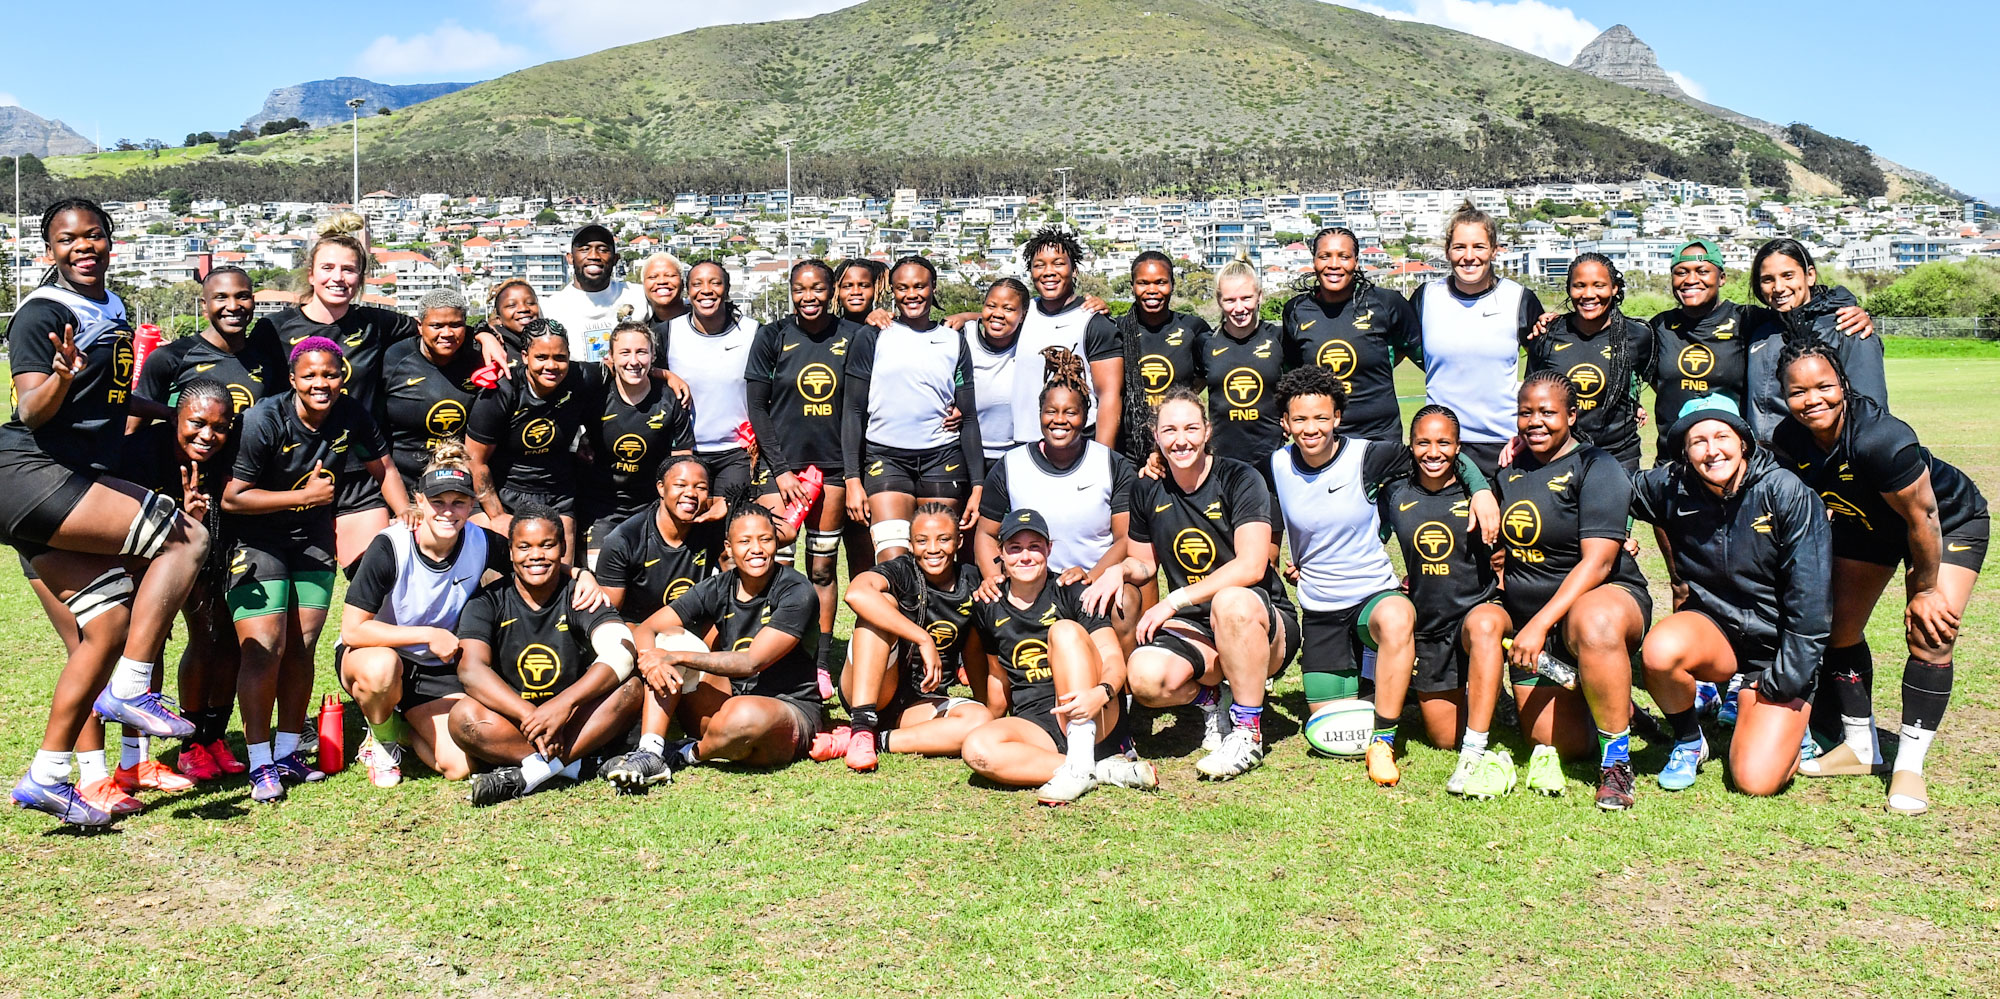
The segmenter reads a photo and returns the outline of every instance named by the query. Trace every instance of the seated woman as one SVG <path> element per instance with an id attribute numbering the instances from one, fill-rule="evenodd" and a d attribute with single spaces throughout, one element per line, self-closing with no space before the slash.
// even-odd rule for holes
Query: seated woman
<path id="1" fill-rule="evenodd" d="M 1615 457 L 1574 437 L 1579 410 L 1574 385 L 1558 371 L 1546 370 L 1529 375 L 1517 393 L 1517 430 L 1524 444 L 1500 470 L 1495 484 L 1502 510 L 1500 535 L 1505 547 L 1503 604 L 1510 617 L 1511 644 L 1508 657 L 1523 733 L 1535 747 L 1528 764 L 1527 786 L 1540 794 L 1559 795 L 1565 791 L 1560 759 L 1588 756 L 1595 731 L 1600 774 L 1596 803 L 1601 810 L 1632 808 L 1634 779 L 1629 751 L 1632 655 L 1639 649 L 1651 611 L 1651 599 L 1635 561 L 1624 549 L 1632 485 Z M 1574 691 L 1544 674 L 1557 661 L 1575 666 Z"/>
<path id="2" fill-rule="evenodd" d="M 631 630 L 607 604 L 579 610 L 575 579 L 566 564 L 561 516 L 548 507 L 530 505 L 516 510 L 506 540 L 512 574 L 482 589 L 465 606 L 459 620 L 457 678 L 466 696 L 452 704 L 449 713 L 450 736 L 469 758 L 500 765 L 473 777 L 470 798 L 474 806 L 488 806 L 530 794 L 554 777 L 578 779 L 581 759 L 628 731 L 638 718 L 643 691 L 634 674 L 635 654 Z"/>
<path id="3" fill-rule="evenodd" d="M 1039 786 L 1038 801 L 1045 805 L 1070 805 L 1101 783 L 1150 790 L 1159 783 L 1154 765 L 1125 756 L 1129 742 L 1120 695 L 1124 679 L 1124 656 L 1110 621 L 1085 611 L 1082 583 L 1063 584 L 1049 575 L 1048 558 L 1052 548 L 1046 519 L 1034 510 L 1016 510 L 1006 515 L 1001 552 L 1008 585 L 998 600 L 974 604 L 973 621 L 987 656 L 985 700 L 991 705 L 1009 708 L 1009 715 L 983 724 L 966 737 L 962 755 L 975 774 L 1009 787 Z"/>
<path id="4" fill-rule="evenodd" d="M 1799 746 L 1807 728 L 1814 675 L 1823 657 L 1830 625 L 1828 587 L 1832 546 L 1825 506 L 1814 491 L 1755 444 L 1749 427 L 1732 400 L 1719 396 L 1691 400 L 1668 431 L 1674 455 L 1665 463 L 1633 477 L 1632 516 L 1658 526 L 1668 536 L 1668 554 L 1689 591 L 1685 603 L 1651 629 L 1642 646 L 1646 687 L 1666 715 L 1676 742 L 1657 782 L 1666 791 L 1691 787 L 1710 752 L 1696 715 L 1696 681 L 1727 685 L 1733 676 L 1743 677 L 1728 769 L 1739 791 L 1758 796 L 1775 794 L 1789 783 L 1798 766 Z"/>
<path id="5" fill-rule="evenodd" d="M 975 699 L 949 696 L 946 691 L 964 668 L 974 693 L 987 694 L 985 651 L 971 624 L 975 596 L 981 581 L 977 571 L 958 560 L 961 538 L 955 512 L 941 502 L 929 501 L 919 504 L 912 519 L 911 551 L 853 576 L 846 597 L 857 618 L 840 687 L 854 720 L 816 739 L 809 755 L 818 762 L 844 755 L 849 768 L 861 772 L 875 770 L 878 752 L 901 752 L 937 756 L 957 755 L 967 734 L 996 715 Z"/>
<path id="6" fill-rule="evenodd" d="M 735 502 L 725 521 L 727 554 L 733 567 L 694 585 L 637 627 L 643 678 L 661 716 L 676 716 L 689 737 L 667 746 L 663 727 L 643 733 L 639 750 L 606 764 L 606 777 L 627 789 L 670 781 L 674 770 L 717 759 L 771 768 L 803 757 L 822 726 L 823 712 L 812 648 L 818 637 L 818 598 L 807 577 L 777 561 L 778 533 L 769 509 L 746 497 Z M 697 637 L 714 630 L 713 648 Z"/>

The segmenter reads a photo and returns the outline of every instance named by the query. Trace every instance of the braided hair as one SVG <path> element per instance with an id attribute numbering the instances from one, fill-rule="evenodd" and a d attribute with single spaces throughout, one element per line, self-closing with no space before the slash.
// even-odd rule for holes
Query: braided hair
<path id="1" fill-rule="evenodd" d="M 41 216 L 40 231 L 45 244 L 49 242 L 55 219 L 63 213 L 74 210 L 87 212 L 95 215 L 104 229 L 107 243 L 111 240 L 114 225 L 107 212 L 96 202 L 83 198 L 72 197 L 57 200 L 46 208 Z M 39 284 L 44 286 L 54 284 L 58 277 L 57 269 L 52 265 L 44 274 Z"/>
<path id="2" fill-rule="evenodd" d="M 1357 257 L 1357 266 L 1351 282 L 1352 296 L 1356 299 L 1375 286 L 1358 265 L 1358 259 L 1360 247 L 1358 236 L 1350 228 L 1343 226 L 1331 226 L 1320 229 L 1312 236 L 1307 245 L 1311 254 L 1316 256 L 1320 243 L 1326 238 L 1338 236 L 1348 239 L 1354 248 Z M 1304 279 L 1304 291 L 1315 294 L 1319 289 L 1317 272 L 1309 272 Z"/>
<path id="3" fill-rule="evenodd" d="M 1072 232 L 1062 225 L 1049 224 L 1035 231 L 1023 246 L 1020 257 L 1022 264 L 1027 266 L 1040 251 L 1052 247 L 1060 250 L 1070 260 L 1073 271 L 1082 261 L 1084 252 L 1080 243 Z"/>
<path id="4" fill-rule="evenodd" d="M 1803 339 L 1788 339 L 1779 352 L 1776 363 L 1776 370 L 1782 392 L 1789 371 L 1795 364 L 1809 357 L 1817 357 L 1823 359 L 1835 374 L 1842 393 L 1843 403 L 1841 438 L 1845 438 L 1852 421 L 1847 420 L 1848 408 L 1855 397 L 1847 374 L 1835 348 L 1814 337 Z"/>
<path id="5" fill-rule="evenodd" d="M 1594 263 L 1604 267 L 1613 285 L 1614 292 L 1607 316 L 1605 331 L 1609 336 L 1610 354 L 1605 375 L 1605 386 L 1624 395 L 1627 401 L 1636 407 L 1639 391 L 1629 353 L 1628 319 L 1620 309 L 1627 293 L 1627 279 L 1608 256 L 1597 252 L 1588 252 L 1577 255 L 1569 269 L 1572 275 L 1579 264 Z M 1565 314 L 1564 321 L 1575 331 L 1575 302 L 1572 297 L 1568 302 L 1570 311 Z"/>
<path id="6" fill-rule="evenodd" d="M 1445 418 L 1450 424 L 1456 438 L 1461 428 L 1460 420 L 1454 410 L 1447 406 L 1439 404 L 1427 404 L 1416 411 L 1411 418 L 1410 426 L 1412 441 L 1415 437 L 1415 429 L 1423 420 L 1435 416 Z M 1458 471 L 1454 462 L 1449 468 L 1453 483 L 1469 500 L 1472 491 Z M 1412 456 L 1406 470 L 1407 474 L 1414 475 L 1415 458 L 1413 448 L 1407 448 Z"/>
<path id="7" fill-rule="evenodd" d="M 1531 388 L 1540 385 L 1549 384 L 1557 386 L 1562 394 L 1567 409 L 1574 411 L 1578 408 L 1577 390 L 1573 382 L 1565 373 L 1552 369 L 1543 369 L 1529 374 L 1523 381 L 1516 398 L 1524 397 Z"/>
<path id="8" fill-rule="evenodd" d="M 1069 349 L 1059 346 L 1051 346 L 1040 351 L 1044 361 L 1044 384 L 1038 396 L 1038 405 L 1045 404 L 1047 396 L 1053 389 L 1064 388 L 1072 390 L 1087 404 L 1092 397 L 1083 359 Z"/>

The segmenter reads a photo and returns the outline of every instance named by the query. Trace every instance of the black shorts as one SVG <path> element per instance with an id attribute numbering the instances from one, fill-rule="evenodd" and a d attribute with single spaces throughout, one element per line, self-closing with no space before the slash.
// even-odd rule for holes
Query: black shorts
<path id="1" fill-rule="evenodd" d="M 804 758 L 815 738 L 825 730 L 826 713 L 822 704 L 780 695 L 774 697 L 794 713 L 798 735 L 792 759 Z"/>
<path id="2" fill-rule="evenodd" d="M 1642 634 L 1649 628 L 1652 620 L 1652 601 L 1647 588 L 1613 580 L 1611 584 L 1619 586 L 1634 597 L 1642 616 Z M 1577 656 L 1567 647 L 1560 624 L 1551 629 L 1544 646 L 1545 652 L 1573 666 L 1577 665 Z M 1522 670 L 1509 663 L 1509 681 L 1516 686 L 1534 686 L 1548 681 L 1532 670 Z M 1502 607 L 1508 611 L 1512 627 L 1517 630 L 1526 624 L 1535 611 L 1521 613 L 1503 603 Z"/>
<path id="3" fill-rule="evenodd" d="M 1505 442 L 1485 442 L 1467 441 L 1460 444 L 1460 453 L 1469 458 L 1487 479 L 1492 480 L 1497 477 L 1500 453 L 1505 446 Z"/>
<path id="4" fill-rule="evenodd" d="M 1698 614 L 1708 620 L 1725 639 L 1729 646 L 1736 663 L 1735 675 L 1741 678 L 1743 685 L 1754 685 L 1764 673 L 1775 666 L 1775 650 L 1750 648 L 1745 646 L 1741 636 L 1733 632 L 1714 616 L 1693 607 L 1682 607 L 1683 611 Z"/>
<path id="5" fill-rule="evenodd" d="M 1401 594 L 1399 590 L 1382 590 L 1350 607 L 1326 611 L 1302 610 L 1302 633 L 1301 670 L 1308 673 L 1359 673 L 1363 649 L 1376 647 L 1367 633 L 1367 616 L 1381 600 Z"/>
<path id="6" fill-rule="evenodd" d="M 293 577 L 318 572 L 333 572 L 338 568 L 335 554 L 315 544 L 295 545 L 255 544 L 239 540 L 232 549 L 228 567 L 228 586 L 232 588 L 246 584 L 289 580 Z"/>
<path id="7" fill-rule="evenodd" d="M 747 486 L 754 486 L 756 497 L 778 493 L 774 477 L 761 462 L 753 464 L 750 453 L 740 447 L 721 451 L 695 452 L 693 456 L 704 465 L 709 475 L 710 495 L 728 497 Z"/>
<path id="8" fill-rule="evenodd" d="M 0 541 L 13 546 L 26 558 L 33 558 L 50 550 L 47 544 L 96 481 L 96 474 L 72 469 L 38 453 L 18 451 L 0 451 L 0 480 L 8 484 L 0 493 Z"/>
<path id="9" fill-rule="evenodd" d="M 1945 532 L 1942 539 L 1941 562 L 1979 572 L 1989 548 L 1991 521 L 1990 514 L 1981 514 Z M 1906 537 L 1900 533 L 1888 544 L 1868 546 L 1848 541 L 1837 532 L 1833 552 L 1835 557 L 1894 567 L 1909 560 Z"/>
<path id="10" fill-rule="evenodd" d="M 1012 716 L 1028 720 L 1050 736 L 1059 752 L 1068 753 L 1067 734 L 1052 712 L 1055 702 L 1051 685 L 1051 696 L 1013 707 Z M 1109 733 L 1100 733 L 1093 751 L 1093 760 L 1100 760 L 1122 753 L 1130 739 L 1129 720 L 1130 712 L 1121 704 L 1117 722 Z"/>
<path id="11" fill-rule="evenodd" d="M 376 480 L 363 467 L 337 475 L 336 481 L 336 494 L 333 506 L 335 517 L 377 509 L 387 510 L 387 503 Z"/>
<path id="12" fill-rule="evenodd" d="M 1455 629 L 1440 637 L 1415 636 L 1416 659 L 1409 690 L 1421 694 L 1441 693 L 1459 690 L 1465 687 L 1469 657 L 1460 640 L 1460 633 Z"/>
<path id="13" fill-rule="evenodd" d="M 901 493 L 920 498 L 962 499 L 968 494 L 970 485 L 969 471 L 957 445 L 946 445 L 930 449 L 906 449 L 872 444 L 864 445 L 862 479 L 866 493 Z"/>
<path id="14" fill-rule="evenodd" d="M 399 653 L 402 675 L 401 697 L 397 706 L 398 711 L 407 712 L 415 707 L 450 695 L 465 693 L 454 669 L 450 665 L 432 666 L 420 663 Z"/>
<path id="15" fill-rule="evenodd" d="M 582 526 L 586 551 L 599 548 L 609 534 L 635 515 L 648 509 L 652 501 L 648 502 L 632 509 L 619 509 L 601 510 L 585 518 L 586 522 Z"/>
<path id="16" fill-rule="evenodd" d="M 1288 606 L 1280 607 L 1273 601 L 1269 592 L 1260 587 L 1251 587 L 1252 592 L 1258 594 L 1267 612 L 1267 626 L 1270 634 L 1281 635 L 1285 644 L 1279 674 L 1301 653 L 1303 641 L 1298 615 Z M 1160 648 L 1182 658 L 1196 667 L 1199 674 L 1204 655 L 1189 638 L 1163 626 L 1155 635 L 1154 639 L 1141 647 Z M 1215 636 L 1206 605 L 1184 609 L 1168 622 L 1195 634 L 1212 644 Z"/>
<path id="17" fill-rule="evenodd" d="M 504 509 L 511 513 L 530 505 L 542 505 L 553 509 L 559 514 L 573 516 L 576 506 L 576 498 L 573 493 L 551 493 L 516 489 L 503 483 L 496 488 L 496 493 Z"/>

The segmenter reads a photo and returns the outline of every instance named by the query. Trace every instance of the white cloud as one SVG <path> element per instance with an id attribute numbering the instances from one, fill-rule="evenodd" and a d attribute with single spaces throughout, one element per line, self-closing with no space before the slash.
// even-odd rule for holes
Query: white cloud
<path id="1" fill-rule="evenodd" d="M 406 78 L 443 79 L 453 74 L 502 67 L 511 70 L 529 61 L 529 53 L 520 46 L 502 42 L 490 32 L 466 28 L 452 21 L 445 21 L 429 32 L 403 38 L 387 35 L 378 37 L 363 50 L 357 60 L 358 71 L 372 78 Z"/>
<path id="2" fill-rule="evenodd" d="M 1681 72 L 1670 70 L 1665 73 L 1689 96 L 1699 100 L 1705 100 L 1707 95 L 1705 88 Z"/>
<path id="3" fill-rule="evenodd" d="M 802 18 L 852 5 L 859 0 L 738 0 L 722 3 L 706 0 L 511 0 L 519 18 L 534 28 L 555 57 L 570 57 L 712 25 Z"/>
<path id="4" fill-rule="evenodd" d="M 1554 6 L 1535 0 L 1516 0 L 1512 2 L 1490 2 L 1486 0 L 1411 0 L 1408 10 L 1391 9 L 1364 2 L 1340 2 L 1346 6 L 1393 19 L 1434 24 L 1487 38 L 1566 65 L 1581 48 L 1597 36 L 1602 30 L 1567 8 Z"/>

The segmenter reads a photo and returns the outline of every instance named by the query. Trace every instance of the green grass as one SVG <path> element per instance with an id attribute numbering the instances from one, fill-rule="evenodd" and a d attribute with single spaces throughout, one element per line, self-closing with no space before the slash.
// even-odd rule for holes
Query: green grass
<path id="1" fill-rule="evenodd" d="M 1442 793 L 1452 756 L 1414 744 L 1399 788 L 1374 788 L 1357 765 L 1307 758 L 1295 730 L 1303 703 L 1295 671 L 1279 686 L 1269 765 L 1229 785 L 1195 782 L 1192 713 L 1145 719 L 1141 747 L 1163 766 L 1160 794 L 1101 790 L 1068 810 L 1036 809 L 1031 796 L 974 785 L 961 763 L 890 757 L 872 777 L 806 762 L 772 774 L 706 767 L 643 799 L 618 799 L 596 783 L 474 812 L 459 787 L 426 777 L 380 793 L 352 770 L 273 809 L 250 805 L 241 782 L 161 801 L 104 835 L 71 835 L 37 813 L 0 815 L 0 995 L 759 995 L 1708 996 L 1993 995 L 2000 987 L 2000 793 L 1995 783 L 2000 605 L 1989 581 L 1970 608 L 1951 717 L 1929 759 L 1933 813 L 1913 820 L 1883 814 L 1879 781 L 1799 784 L 1771 801 L 1726 794 L 1719 766 L 1678 796 L 1652 787 L 1664 750 L 1639 745 L 1640 806 L 1628 815 L 1596 812 L 1579 769 L 1565 798 L 1461 802 Z M 1935 449 L 1999 494 L 2000 459 L 1985 417 L 2000 360 L 1892 360 L 1897 407 Z M 60 653 L 24 586 L 0 583 L 0 641 L 13 651 L 0 681 L 0 759 L 16 774 L 35 744 Z M 1890 599 L 1874 620 L 1882 719 L 1895 720 L 1898 610 Z"/>

